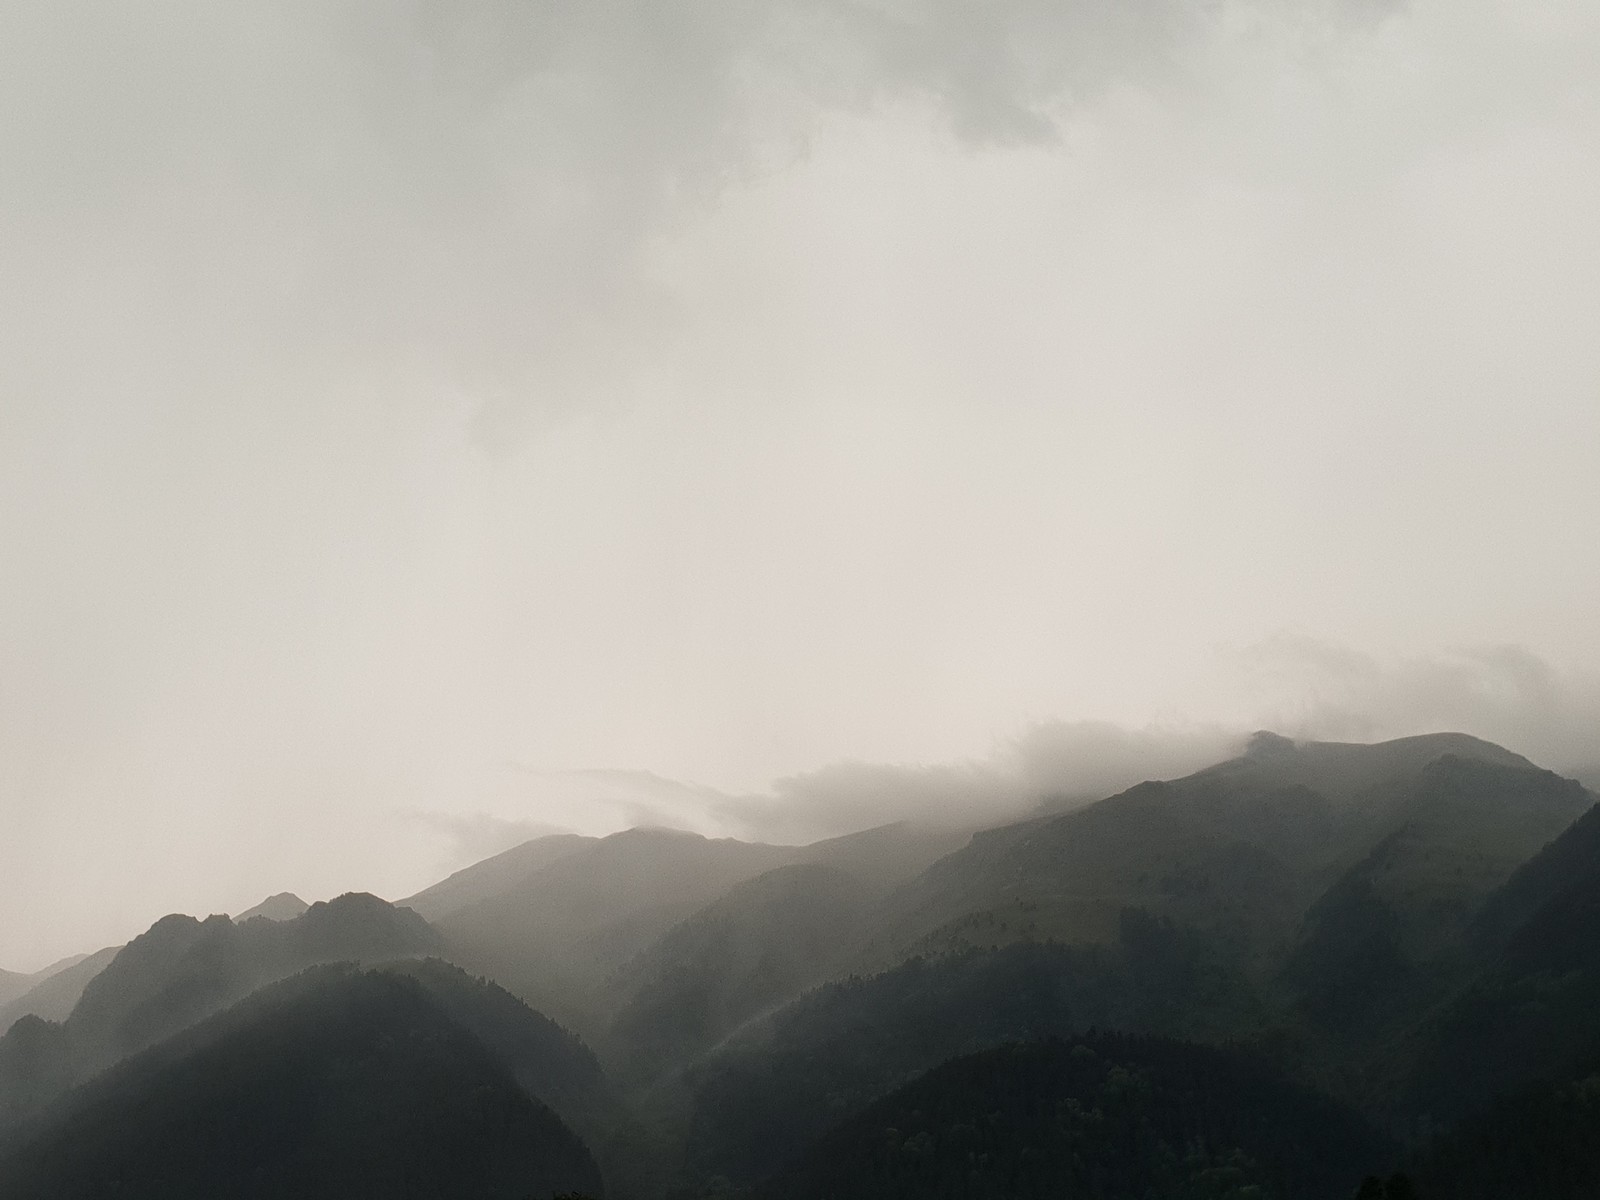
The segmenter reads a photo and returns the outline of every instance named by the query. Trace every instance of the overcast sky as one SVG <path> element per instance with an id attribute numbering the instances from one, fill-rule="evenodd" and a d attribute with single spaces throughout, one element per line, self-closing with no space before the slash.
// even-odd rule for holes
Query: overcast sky
<path id="1" fill-rule="evenodd" d="M 0 962 L 17 970 L 131 935 L 166 911 L 241 910 L 270 891 L 405 893 L 530 831 L 668 821 L 716 833 L 804 839 L 976 798 L 1003 814 L 1046 790 L 1094 791 L 1204 763 L 1254 726 L 1353 739 L 1462 727 L 1569 770 L 1600 750 L 1600 80 L 1600 6 L 1581 0 L 318 0 L 274 4 L 13 0 L 0 10 Z"/>

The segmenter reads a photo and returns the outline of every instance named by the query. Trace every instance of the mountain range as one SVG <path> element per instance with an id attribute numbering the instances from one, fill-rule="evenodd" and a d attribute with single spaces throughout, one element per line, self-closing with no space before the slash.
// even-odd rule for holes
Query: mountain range
<path id="1" fill-rule="evenodd" d="M 1488 742 L 1448 733 L 1370 745 L 1295 741 L 1262 732 L 1238 756 L 1196 773 L 999 826 L 958 832 L 899 824 L 807 846 L 766 845 L 658 829 L 539 838 L 467 868 L 396 904 L 357 894 L 310 906 L 284 893 L 235 918 L 165 916 L 134 941 L 35 977 L 0 976 L 0 1177 L 27 1195 L 545 1195 L 552 1190 L 621 1197 L 1008 1196 L 1338 1197 L 1353 1194 L 1590 1196 L 1600 1168 L 1600 1034 L 1600 810 L 1588 789 Z M 1543 1175 L 1495 1126 L 1540 1128 Z M 1500 1192 L 1461 1192 L 1465 1178 L 1499 1180 Z"/>

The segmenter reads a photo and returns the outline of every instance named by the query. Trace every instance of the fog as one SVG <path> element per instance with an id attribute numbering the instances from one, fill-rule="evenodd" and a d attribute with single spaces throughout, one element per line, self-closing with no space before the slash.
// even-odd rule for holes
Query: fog
<path id="1" fill-rule="evenodd" d="M 1600 703 L 1600 509 L 1594 471 L 1600 435 L 1600 11 L 1584 0 L 1176 3 L 701 0 L 203 5 L 20 0 L 0 18 L 0 965 L 19 970 L 131 935 L 163 911 L 241 910 L 270 892 L 406 894 L 476 856 L 540 831 L 670 823 L 720 834 L 802 840 L 905 817 L 1004 816 L 1210 762 L 1253 728 L 1354 739 L 1460 727 L 1564 769 L 1589 763 Z"/>

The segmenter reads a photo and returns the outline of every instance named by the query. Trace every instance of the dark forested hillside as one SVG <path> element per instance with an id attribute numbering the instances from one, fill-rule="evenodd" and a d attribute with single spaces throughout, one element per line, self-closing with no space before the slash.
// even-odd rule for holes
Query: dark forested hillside
<path id="1" fill-rule="evenodd" d="M 1484 945 L 1492 948 L 1502 946 L 1540 910 L 1563 893 L 1582 886 L 1600 874 L 1600 805 L 1593 805 L 1558 837 L 1522 865 L 1484 906 L 1476 919 L 1475 933 Z"/>
<path id="2" fill-rule="evenodd" d="M 1398 921 L 1399 952 L 1408 959 L 1430 958 L 1459 936 L 1485 897 L 1593 803 L 1584 789 L 1495 746 L 1458 735 L 1439 735 L 1371 746 L 1292 742 L 1263 733 L 1240 758 L 1168 783 L 1149 783 L 1065 815 L 983 833 L 910 884 L 889 905 L 878 944 L 885 957 L 1048 936 L 1073 943 L 1113 938 L 1121 910 L 1132 905 L 1206 931 L 1254 959 L 1261 973 L 1278 970 L 1297 938 L 1309 909 L 1347 873 L 1358 876 L 1344 891 L 1361 904 L 1369 894 Z"/>
<path id="3" fill-rule="evenodd" d="M 599 1170 L 581 1142 L 550 1110 L 528 1096 L 486 1046 L 440 1008 L 417 978 L 325 967 L 267 989 L 245 1003 L 121 1065 L 67 1098 L 0 1157 L 0 1194 L 37 1200 L 74 1200 L 113 1196 L 139 1200 L 212 1200 L 216 1197 L 327 1200 L 473 1197 L 517 1199 L 577 1190 L 600 1194 Z"/>
<path id="4" fill-rule="evenodd" d="M 19 1033 L 16 1025 L 0 1039 L 0 1123 L 15 1119 L 48 1096 L 48 1085 L 83 1079 L 127 1056 L 179 1031 L 247 995 L 263 984 L 288 976 L 312 964 L 339 961 L 376 961 L 423 954 L 438 949 L 439 937 L 418 915 L 362 893 L 311 906 L 300 918 L 281 922 L 256 919 L 238 925 L 221 915 L 202 920 L 182 915 L 167 916 L 124 947 L 88 981 L 57 1036 L 44 1036 L 31 1026 Z M 25 1048 L 8 1051 L 4 1047 L 14 1036 L 24 1038 Z"/>
<path id="5" fill-rule="evenodd" d="M 1061 1041 L 1006 1046 L 946 1063 L 870 1106 L 820 1139 L 757 1192 L 774 1200 L 1042 1200 L 1062 1196 L 1109 1200 L 1148 1196 L 1188 1200 L 1347 1200 L 1367 1167 L 1392 1157 L 1395 1149 L 1353 1113 L 1283 1080 L 1258 1062 L 1229 1053 L 1162 1039 L 1100 1034 Z"/>
<path id="6" fill-rule="evenodd" d="M 1410 780 L 1390 782 L 1368 795 L 1366 804 L 1383 837 L 1311 906 L 1284 974 L 1307 1018 L 1344 1041 L 1367 1039 L 1418 1017 L 1460 983 L 1474 963 L 1474 925 L 1484 907 L 1521 866 L 1589 805 L 1591 799 L 1577 784 L 1546 772 L 1447 755 L 1429 764 Z"/>
<path id="7" fill-rule="evenodd" d="M 1600 1060 L 1600 828 L 1592 794 L 1495 746 L 1451 734 L 1360 747 L 1257 735 L 1244 755 L 1172 782 L 1143 784 L 1095 804 L 966 836 L 893 825 L 806 847 L 758 845 L 662 830 L 538 839 L 453 876 L 413 898 L 440 923 L 369 896 L 346 896 L 293 917 L 287 900 L 250 919 L 167 917 L 104 963 L 83 963 L 82 996 L 64 1021 L 20 1020 L 0 1041 L 0 1137 L 9 1126 L 16 1172 L 68 1170 L 46 1135 L 97 1109 L 97 1095 L 177 1113 L 179 1063 L 221 1044 L 245 1017 L 357 974 L 348 964 L 308 982 L 273 984 L 316 962 L 376 963 L 451 1031 L 428 1044 L 469 1045 L 498 1074 L 454 1081 L 437 1060 L 418 1077 L 384 1045 L 361 1052 L 402 1087 L 465 1088 L 515 1125 L 502 1084 L 573 1129 L 600 1160 L 613 1196 L 635 1200 L 768 1188 L 774 1196 L 1075 1194 L 1285 1200 L 1395 1169 L 1388 1149 L 1349 1121 L 1348 1105 L 1405 1142 L 1425 1200 L 1469 1177 L 1545 1180 L 1553 1196 L 1584 1195 L 1593 1065 Z M 1502 1139 L 1485 1121 L 1543 1123 L 1544 1141 Z M 1074 1040 L 1072 1059 L 1041 1049 L 997 1051 L 1051 1037 Z M 1306 1130 L 1319 1103 L 1328 1137 L 1350 1137 L 1339 1154 Z M 1520 1144 L 1544 1146 L 1545 1173 L 1516 1165 Z M 1251 1068 L 1233 1051 L 1211 1059 L 1201 1045 L 1249 1047 Z M 327 1049 L 308 1014 L 295 1035 Z M 345 1009 L 304 1002 L 337 1025 Z M 600 1059 L 567 1028 L 590 1031 Z M 558 1024 L 529 1009 L 553 1003 Z"/>
<path id="8" fill-rule="evenodd" d="M 1412 1168 L 1418 1200 L 1591 1200 L 1600 1194 L 1600 1074 L 1591 1073 L 1569 1082 L 1536 1084 L 1501 1098 L 1486 1111 L 1474 1114 L 1427 1146 Z"/>
<path id="9" fill-rule="evenodd" d="M 837 983 L 813 993 L 731 1043 L 696 1071 L 688 1160 L 692 1172 L 749 1180 L 768 1172 L 839 1119 L 949 1058 L 1015 1040 L 1076 1033 L 1095 1027 L 1183 1034 L 1218 1039 L 1255 1032 L 1261 1015 L 1245 982 L 1204 943 L 1140 912 L 1128 911 L 1116 947 L 1017 944 L 994 951 L 973 951 L 938 962 L 916 960 L 874 978 Z"/>
<path id="10" fill-rule="evenodd" d="M 389 963 L 377 969 L 414 980 L 440 1011 L 474 1036 L 514 1078 L 526 1093 L 548 1106 L 592 1144 L 604 1137 L 619 1118 L 616 1100 L 593 1051 L 568 1030 L 528 1006 L 491 981 L 475 978 L 450 964 L 433 958 Z"/>
<path id="11" fill-rule="evenodd" d="M 1487 965 L 1468 987 L 1422 1025 L 1416 1039 L 1421 1044 L 1408 1104 L 1436 1119 L 1447 1119 L 1485 1105 L 1495 1094 L 1512 1093 L 1535 1081 L 1559 1084 L 1600 1057 L 1600 913 L 1600 840 L 1595 837 L 1598 810 L 1593 810 L 1519 872 L 1486 906 L 1480 927 Z"/>

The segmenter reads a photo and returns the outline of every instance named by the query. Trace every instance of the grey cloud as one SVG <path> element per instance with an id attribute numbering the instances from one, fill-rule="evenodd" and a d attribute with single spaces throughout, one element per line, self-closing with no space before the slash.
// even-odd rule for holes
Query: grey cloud
<path id="1" fill-rule="evenodd" d="M 770 801 L 752 814 L 755 820 L 786 835 L 783 840 L 806 841 L 899 821 L 936 825 L 972 826 L 1003 819 L 1029 806 L 1021 782 L 988 763 L 963 763 L 927 766 L 842 762 L 775 782 Z"/>
<path id="2" fill-rule="evenodd" d="M 1276 722 L 1259 694 L 1224 702 L 1216 678 L 1169 695 L 1209 645 L 1247 643 L 1278 626 L 1328 630 L 1355 645 L 1399 645 L 1425 667 L 1323 663 L 1277 706 L 1290 726 L 1404 731 L 1422 719 L 1474 727 L 1536 755 L 1578 745 L 1595 662 L 1595 279 L 1593 62 L 1600 27 L 1583 0 L 1513 5 L 1417 0 L 1376 21 L 1342 0 L 307 0 L 278 5 L 11 3 L 0 12 L 0 947 L 5 966 L 128 937 L 164 909 L 253 904 L 263 893 L 417 889 L 440 861 L 534 821 L 587 831 L 651 820 L 761 836 L 843 832 L 848 823 L 964 811 L 1020 812 L 1042 794 L 1113 791 L 1137 774 L 1178 772 L 1224 733 Z M 1520 641 L 1555 672 L 1492 657 L 1463 666 L 1427 646 Z M 662 775 L 555 774 L 595 762 Z"/>
<path id="3" fill-rule="evenodd" d="M 1236 653 L 1234 666 L 1245 678 L 1243 690 L 1257 698 L 1263 719 L 1288 735 L 1329 739 L 1366 740 L 1445 730 L 1463 731 L 1500 743 L 1548 768 L 1591 777 L 1600 761 L 1600 678 L 1584 670 L 1562 669 L 1519 644 L 1461 648 L 1454 651 L 1381 657 L 1333 641 L 1301 635 L 1279 635 Z"/>
<path id="4" fill-rule="evenodd" d="M 261 373 L 281 385 L 267 402 L 385 363 L 472 390 L 488 445 L 525 433 L 531 416 L 606 401 L 672 326 L 672 298 L 650 281 L 639 259 L 648 238 L 712 202 L 726 182 L 762 169 L 773 144 L 802 146 L 819 111 L 866 108 L 899 96 L 926 97 L 974 144 L 1051 137 L 1055 101 L 1157 63 L 1187 10 L 1177 3 L 855 3 L 457 0 L 443 5 L 356 1 L 245 8 L 186 3 L 137 6 L 82 0 L 10 6 L 0 59 L 0 100 L 13 118 L 1 124 L 0 231 L 14 281 L 6 314 L 38 353 L 9 368 L 14 386 L 46 403 L 75 399 L 58 373 L 91 322 L 126 326 L 126 348 L 154 372 L 140 400 L 181 406 Z"/>
<path id="5" fill-rule="evenodd" d="M 1040 722 L 1024 733 L 1001 758 L 1015 763 L 1018 774 L 1031 792 L 1065 798 L 1098 799 L 1146 780 L 1176 778 L 1226 758 L 1243 749 L 1243 733 L 1212 726 L 1182 726 L 1131 728 L 1100 721 Z"/>
<path id="6" fill-rule="evenodd" d="M 484 859 L 532 839 L 571 831 L 558 826 L 535 820 L 509 819 L 482 813 L 463 815 L 441 812 L 422 811 L 405 814 L 426 828 L 444 835 L 448 840 L 442 859 L 448 870 Z"/>
<path id="7" fill-rule="evenodd" d="M 1095 721 L 1035 723 L 1015 738 L 1002 740 L 989 756 L 975 761 L 922 765 L 845 761 L 776 781 L 769 796 L 742 798 L 722 809 L 753 833 L 776 840 L 811 840 L 898 821 L 956 828 L 974 828 L 1029 816 L 1045 804 L 1059 806 L 1092 802 L 1145 780 L 1177 777 L 1227 757 L 1243 746 L 1243 735 L 1209 728 L 1131 728 Z"/>
<path id="8" fill-rule="evenodd" d="M 506 796 L 507 812 L 533 811 L 566 823 L 548 824 L 507 816 L 416 813 L 414 818 L 452 836 L 452 869 L 527 838 L 558 832 L 602 834 L 625 828 L 652 825 L 780 843 L 803 843 L 897 822 L 968 830 L 1032 815 L 1042 805 L 1089 803 L 1147 779 L 1177 777 L 1233 754 L 1243 745 L 1244 735 L 1207 728 L 1126 728 L 1106 722 L 1036 722 L 1018 736 L 1001 741 L 990 755 L 974 761 L 920 764 L 841 761 L 775 781 L 767 792 L 736 794 L 643 771 L 607 769 L 542 771 L 512 764 L 519 785 Z"/>
<path id="9" fill-rule="evenodd" d="M 653 826 L 689 829 L 710 834 L 727 833 L 718 823 L 736 799 L 710 786 L 670 779 L 649 770 L 604 768 L 545 770 L 514 763 L 507 765 L 517 778 L 512 804 L 533 804 L 540 812 L 564 815 L 569 830 L 599 835 L 630 827 Z"/>

